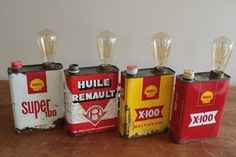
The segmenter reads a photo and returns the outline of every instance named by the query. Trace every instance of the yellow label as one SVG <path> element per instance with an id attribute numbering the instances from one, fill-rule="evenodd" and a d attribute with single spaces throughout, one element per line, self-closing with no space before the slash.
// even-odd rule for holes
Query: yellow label
<path id="1" fill-rule="evenodd" d="M 210 103 L 213 98 L 213 93 L 211 91 L 208 91 L 204 92 L 201 96 L 201 100 L 203 104 L 205 104 Z"/>
<path id="2" fill-rule="evenodd" d="M 167 130 L 169 123 L 169 114 L 172 96 L 172 92 L 174 77 L 174 75 L 166 75 L 162 76 L 154 76 L 139 78 L 128 78 L 122 79 L 126 81 L 122 90 L 124 95 L 121 97 L 120 110 L 120 131 L 121 135 L 125 135 L 129 138 L 137 136 L 145 135 L 150 134 L 155 132 L 159 133 L 164 132 Z"/>
<path id="3" fill-rule="evenodd" d="M 33 91 L 41 91 L 44 86 L 44 82 L 40 79 L 36 78 L 38 79 L 33 79 L 30 83 L 30 89 L 31 87 Z"/>

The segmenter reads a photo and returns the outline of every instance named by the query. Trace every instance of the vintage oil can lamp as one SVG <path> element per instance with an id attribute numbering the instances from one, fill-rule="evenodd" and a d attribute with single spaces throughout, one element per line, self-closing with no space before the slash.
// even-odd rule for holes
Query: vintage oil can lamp
<path id="1" fill-rule="evenodd" d="M 71 64 L 67 70 L 65 70 L 65 75 L 66 85 L 65 87 L 66 111 L 67 129 L 71 135 L 83 135 L 93 133 L 100 132 L 113 129 L 117 127 L 118 107 L 117 95 L 118 81 L 119 69 L 115 66 L 110 64 L 112 60 L 117 44 L 117 38 L 115 34 L 109 31 L 104 31 L 97 35 L 97 46 L 99 54 L 100 60 L 100 66 L 80 67 L 76 64 Z"/>
<path id="2" fill-rule="evenodd" d="M 15 61 L 11 63 L 11 67 L 8 70 L 12 103 L 13 112 L 14 118 L 15 128 L 18 133 L 39 130 L 43 130 L 58 127 L 62 127 L 64 122 L 63 118 L 65 113 L 64 108 L 63 72 L 63 68 L 62 64 L 54 62 L 55 54 L 56 40 L 56 36 L 54 32 L 48 29 L 44 29 L 37 34 L 37 40 L 43 60 L 43 64 L 29 65 L 22 65 L 22 61 Z"/>
<path id="3" fill-rule="evenodd" d="M 175 73 L 172 69 L 166 67 L 166 65 L 171 47 L 172 40 L 170 36 L 164 33 L 159 33 L 154 36 L 152 40 L 153 54 L 155 62 L 155 68 L 138 69 L 136 65 L 127 66 L 127 70 L 121 72 L 121 96 L 120 100 L 119 123 L 119 130 L 120 134 L 126 138 L 131 138 L 150 134 L 155 133 L 162 133 L 168 131 L 169 119 L 169 114 L 172 95 L 172 91 Z"/>
<path id="4" fill-rule="evenodd" d="M 171 120 L 170 133 L 170 137 L 174 142 L 179 143 L 184 143 L 218 136 L 220 132 L 220 128 L 227 94 L 230 78 L 224 71 L 233 50 L 233 42 L 226 37 L 223 36 L 215 39 L 212 44 L 213 58 L 213 69 L 209 72 L 194 73 L 194 71 L 190 70 L 185 70 L 183 74 L 177 75 L 176 80 L 174 97 Z"/>

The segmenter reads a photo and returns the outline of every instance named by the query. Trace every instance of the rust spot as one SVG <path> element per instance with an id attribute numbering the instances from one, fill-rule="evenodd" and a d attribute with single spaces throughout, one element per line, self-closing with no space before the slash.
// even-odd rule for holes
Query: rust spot
<path id="1" fill-rule="evenodd" d="M 54 127 L 57 128 L 62 128 L 64 126 L 65 122 L 64 123 L 64 118 L 60 118 L 56 120 L 53 122 Z"/>
<path id="2" fill-rule="evenodd" d="M 140 134 L 136 133 L 136 134 L 128 138 L 130 139 L 144 136 L 154 134 L 160 134 L 168 132 L 168 127 L 167 127 L 163 129 L 158 131 L 153 131 L 153 130 L 144 134 Z"/>
<path id="3" fill-rule="evenodd" d="M 30 127 L 26 127 L 22 129 L 15 128 L 17 129 L 15 129 L 17 133 L 26 133 L 36 131 L 45 130 L 43 129 L 36 128 Z"/>
<path id="4" fill-rule="evenodd" d="M 26 127 L 22 129 L 16 128 L 15 129 L 17 133 L 25 133 L 37 131 L 48 130 L 48 129 L 61 128 L 64 126 L 64 118 L 60 118 L 58 119 L 53 122 L 53 123 L 52 127 L 46 128 L 45 129 L 43 128 Z"/>

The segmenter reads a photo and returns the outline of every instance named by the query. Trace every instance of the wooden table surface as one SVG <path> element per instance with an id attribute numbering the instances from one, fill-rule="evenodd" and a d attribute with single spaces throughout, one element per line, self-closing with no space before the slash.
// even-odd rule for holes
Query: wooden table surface
<path id="1" fill-rule="evenodd" d="M 115 131 L 106 132 L 102 133 L 79 137 L 72 137 L 68 136 L 64 128 L 38 132 L 19 134 L 15 133 L 14 129 L 12 109 L 11 105 L 8 81 L 0 81 L 0 157 L 11 156 L 54 156 L 61 157 L 59 156 L 98 157 L 123 157 L 127 156 L 132 157 L 149 157 L 147 156 L 156 157 L 199 157 L 236 157 L 236 87 L 231 87 L 229 91 L 223 119 L 222 128 L 220 137 L 200 141 L 186 144 L 176 144 L 170 141 L 167 134 L 157 134 L 129 140 L 124 139 Z"/>

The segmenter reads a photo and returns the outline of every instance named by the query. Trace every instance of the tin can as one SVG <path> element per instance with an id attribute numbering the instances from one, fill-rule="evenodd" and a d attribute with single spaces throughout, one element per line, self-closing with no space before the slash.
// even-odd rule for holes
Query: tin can
<path id="1" fill-rule="evenodd" d="M 50 128 L 62 127 L 64 122 L 64 101 L 63 78 L 63 66 L 59 63 L 54 63 L 53 69 L 45 69 L 43 64 L 33 65 L 26 65 L 22 66 L 22 62 L 12 62 L 12 67 L 8 68 L 11 95 L 13 112 L 14 117 L 15 129 L 18 133 L 39 130 L 52 129 Z"/>
<path id="2" fill-rule="evenodd" d="M 85 67 L 79 68 L 77 64 L 72 64 L 68 69 L 64 71 L 66 84 L 65 87 L 66 113 L 67 128 L 70 135 L 75 136 L 101 132 L 113 129 L 117 127 L 118 107 L 117 99 L 118 77 L 119 70 L 116 66 L 110 65 L 108 69 L 104 69 L 99 66 L 89 67 Z"/>
<path id="3" fill-rule="evenodd" d="M 194 79 L 185 79 L 183 74 L 176 76 L 176 82 L 175 89 L 173 106 L 172 111 L 170 131 L 170 137 L 174 142 L 179 143 L 184 143 L 218 136 L 220 132 L 220 128 L 226 99 L 230 78 L 226 73 L 220 78 L 211 78 L 211 72 L 203 72 L 201 73 L 196 73 Z"/>
<path id="4" fill-rule="evenodd" d="M 139 69 L 135 75 L 134 73 L 129 70 L 121 72 L 121 93 L 120 100 L 119 123 L 119 131 L 122 136 L 126 138 L 131 138 L 150 134 L 157 133 L 162 133 L 168 131 L 169 119 L 169 114 L 172 96 L 172 91 L 175 73 L 172 69 L 165 67 L 165 73 L 161 73 L 155 70 L 155 68 Z"/>

